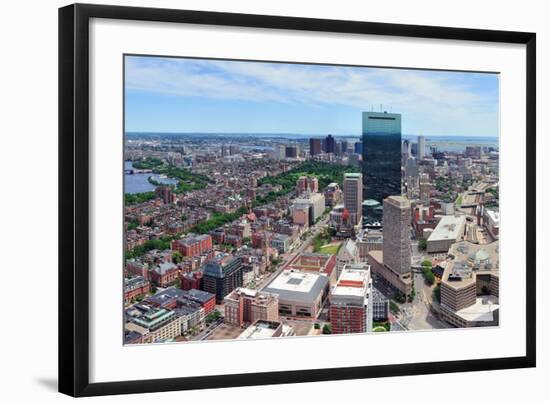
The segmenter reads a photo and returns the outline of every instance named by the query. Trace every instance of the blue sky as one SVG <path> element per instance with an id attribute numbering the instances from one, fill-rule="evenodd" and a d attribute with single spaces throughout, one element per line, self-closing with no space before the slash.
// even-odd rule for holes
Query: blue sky
<path id="1" fill-rule="evenodd" d="M 492 74 L 315 65 L 151 57 L 127 56 L 125 67 L 126 111 L 126 131 L 157 132 L 200 132 L 295 133 L 312 135 L 341 134 L 359 134 L 361 130 L 361 111 L 379 111 L 381 103 L 384 109 L 402 114 L 402 134 L 426 135 L 498 136 L 498 106 L 499 92 L 498 75 Z"/>

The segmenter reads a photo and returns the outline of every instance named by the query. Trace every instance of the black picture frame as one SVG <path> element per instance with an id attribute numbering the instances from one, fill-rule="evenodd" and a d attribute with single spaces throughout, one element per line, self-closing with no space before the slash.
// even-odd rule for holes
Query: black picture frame
<path id="1" fill-rule="evenodd" d="M 367 378 L 534 367 L 536 363 L 536 202 L 535 198 L 536 92 L 536 33 L 393 24 L 214 12 L 79 4 L 59 8 L 59 373 L 59 391 L 72 396 L 88 396 L 228 387 Z M 259 373 L 95 383 L 89 381 L 89 245 L 89 162 L 88 101 L 89 22 L 91 18 L 98 18 L 279 29 L 426 38 L 524 44 L 526 48 L 526 132 L 527 136 L 526 219 L 526 355 L 519 357 L 338 368 Z"/>

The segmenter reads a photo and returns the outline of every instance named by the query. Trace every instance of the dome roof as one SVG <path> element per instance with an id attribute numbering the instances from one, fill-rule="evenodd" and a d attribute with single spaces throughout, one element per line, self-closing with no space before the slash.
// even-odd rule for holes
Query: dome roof
<path id="1" fill-rule="evenodd" d="M 485 250 L 481 249 L 476 252 L 470 255 L 470 259 L 474 261 L 476 263 L 484 262 L 488 262 L 490 260 L 490 256 Z"/>

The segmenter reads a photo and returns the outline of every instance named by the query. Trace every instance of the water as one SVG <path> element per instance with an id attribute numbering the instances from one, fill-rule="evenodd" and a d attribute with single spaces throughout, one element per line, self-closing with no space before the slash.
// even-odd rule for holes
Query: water
<path id="1" fill-rule="evenodd" d="M 148 173 L 146 174 L 125 174 L 124 177 L 125 193 L 129 193 L 131 194 L 135 193 L 148 192 L 154 191 L 155 186 L 148 182 L 148 178 L 153 177 L 157 181 L 166 184 L 176 184 L 178 180 L 170 178 L 162 178 L 157 174 Z M 124 168 L 125 170 L 132 169 L 132 161 L 125 161 Z"/>

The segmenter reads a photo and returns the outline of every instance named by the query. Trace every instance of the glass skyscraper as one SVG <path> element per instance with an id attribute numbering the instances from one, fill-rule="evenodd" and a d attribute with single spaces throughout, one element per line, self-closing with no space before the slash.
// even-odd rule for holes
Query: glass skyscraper
<path id="1" fill-rule="evenodd" d="M 362 128 L 363 158 L 362 166 L 363 180 L 363 223 L 367 226 L 377 222 L 382 223 L 383 209 L 383 199 L 389 196 L 401 194 L 401 115 L 396 113 L 378 112 L 363 112 Z"/>

